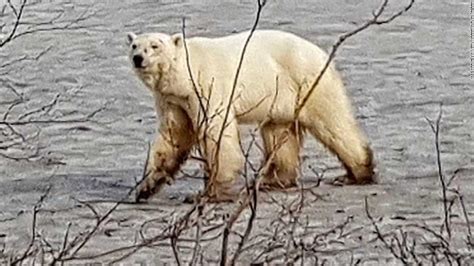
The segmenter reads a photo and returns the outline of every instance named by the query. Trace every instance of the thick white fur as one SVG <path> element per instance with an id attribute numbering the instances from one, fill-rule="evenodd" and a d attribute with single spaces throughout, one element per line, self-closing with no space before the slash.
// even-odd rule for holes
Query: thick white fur
<path id="1" fill-rule="evenodd" d="M 135 69 L 137 74 L 154 95 L 161 123 L 153 153 L 163 155 L 166 159 L 160 161 L 159 156 L 152 156 L 149 181 L 144 183 L 142 190 L 151 191 L 159 179 L 173 174 L 190 148 L 199 141 L 205 151 L 208 164 L 216 168 L 210 170 L 211 182 L 219 189 L 219 184 L 232 182 L 243 165 L 243 158 L 239 144 L 238 124 L 244 123 L 249 124 L 263 123 L 262 132 L 268 156 L 272 151 L 270 142 L 287 128 L 288 142 L 275 151 L 273 173 L 269 173 L 266 182 L 273 185 L 287 179 L 289 184 L 294 186 L 299 165 L 299 154 L 300 139 L 298 131 L 307 130 L 337 155 L 347 169 L 352 180 L 359 183 L 371 181 L 373 173 L 372 155 L 365 136 L 360 130 L 354 117 L 342 80 L 332 64 L 298 116 L 296 126 L 294 117 L 296 105 L 306 93 L 327 59 L 327 54 L 317 46 L 291 33 L 271 30 L 260 30 L 255 32 L 249 44 L 242 67 L 219 152 L 214 159 L 216 144 L 222 124 L 243 44 L 248 36 L 248 32 L 217 38 L 194 37 L 186 40 L 193 77 L 196 82 L 201 99 L 200 103 L 188 72 L 183 40 L 180 34 L 171 36 L 159 33 L 138 35 L 129 34 L 129 40 L 134 49 L 130 49 L 130 56 L 143 55 L 145 68 Z M 211 118 L 205 130 L 200 130 L 199 125 L 203 115 L 200 106 L 204 102 L 206 116 Z M 166 138 L 174 138 L 176 143 L 185 143 L 177 148 L 164 142 Z M 159 174 L 165 167 L 169 173 Z M 275 177 L 281 171 L 280 181 Z M 170 121 L 175 124 L 170 128 Z"/>

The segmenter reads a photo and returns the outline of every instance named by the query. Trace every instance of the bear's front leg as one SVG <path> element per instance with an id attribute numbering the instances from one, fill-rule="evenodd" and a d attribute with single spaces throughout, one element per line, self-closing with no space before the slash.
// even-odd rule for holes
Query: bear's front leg
<path id="1" fill-rule="evenodd" d="M 300 161 L 299 154 L 303 139 L 302 130 L 293 123 L 289 124 L 285 123 L 283 124 L 267 123 L 261 127 L 261 133 L 265 149 L 265 158 L 264 165 L 269 164 L 260 186 L 260 189 L 265 190 L 286 189 L 292 187 L 297 186 L 300 166 Z"/>
<path id="2" fill-rule="evenodd" d="M 174 175 L 186 158 L 191 148 L 195 142 L 195 137 L 191 121 L 185 112 L 180 107 L 172 105 L 160 106 L 162 110 L 162 114 L 160 126 L 154 143 L 152 147 L 149 161 L 147 167 L 146 175 L 144 179 L 137 189 L 136 200 L 137 202 L 143 199 L 147 199 L 161 189 L 163 185 L 172 181 Z"/>
<path id="3" fill-rule="evenodd" d="M 238 198 L 240 190 L 234 186 L 234 180 L 238 175 L 244 164 L 244 158 L 240 146 L 238 125 L 232 111 L 223 130 L 222 128 L 223 120 L 220 115 L 215 116 L 206 127 L 203 132 L 204 145 L 207 163 L 207 168 L 209 176 L 209 180 L 205 189 L 205 195 L 210 202 L 216 202 L 233 201 Z M 222 137 L 218 140 L 222 130 Z"/>

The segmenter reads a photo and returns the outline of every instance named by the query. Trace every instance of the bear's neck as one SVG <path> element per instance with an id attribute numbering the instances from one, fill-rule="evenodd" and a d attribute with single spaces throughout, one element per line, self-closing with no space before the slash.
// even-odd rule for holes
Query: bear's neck
<path id="1" fill-rule="evenodd" d="M 176 61 L 171 64 L 164 66 L 157 66 L 157 69 L 148 73 L 142 73 L 140 76 L 142 80 L 145 84 L 154 94 L 158 94 L 163 96 L 170 95 L 181 97 L 187 97 L 185 80 L 177 74 L 179 74 L 181 70 L 177 69 L 181 62 Z"/>

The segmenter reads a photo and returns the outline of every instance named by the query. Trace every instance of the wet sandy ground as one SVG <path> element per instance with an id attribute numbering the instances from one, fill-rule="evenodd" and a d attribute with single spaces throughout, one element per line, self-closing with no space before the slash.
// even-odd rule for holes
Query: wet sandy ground
<path id="1" fill-rule="evenodd" d="M 65 9 L 70 19 L 85 11 L 94 13 L 76 29 L 48 31 L 27 35 L 0 49 L 0 61 L 6 61 L 26 55 L 33 56 L 48 49 L 40 59 L 18 62 L 0 71 L 28 101 L 12 109 L 11 119 L 53 101 L 58 96 L 58 102 L 42 118 L 76 119 L 104 107 L 90 122 L 20 126 L 18 130 L 27 135 L 40 131 L 27 150 L 16 148 L 0 150 L 3 154 L 20 157 L 39 153 L 28 160 L 13 160 L 0 157 L 0 244 L 5 245 L 5 253 L 24 249 L 31 233 L 32 207 L 48 191 L 38 215 L 38 232 L 54 246 L 60 247 L 68 222 L 71 222 L 71 235 L 90 227 L 95 222 L 90 210 L 77 201 L 90 201 L 104 212 L 114 201 L 122 199 L 140 175 L 148 143 L 153 139 L 156 122 L 151 96 L 133 74 L 126 57 L 126 31 L 142 32 L 157 31 L 172 33 L 180 31 L 181 17 L 186 16 L 188 35 L 218 36 L 249 29 L 254 17 L 255 5 L 253 1 L 44 1 L 27 8 L 26 19 L 30 22 L 48 19 L 55 10 Z M 302 212 L 313 229 L 322 232 L 351 217 L 349 228 L 354 230 L 347 239 L 330 242 L 319 255 L 339 264 L 349 264 L 352 255 L 367 264 L 394 263 L 389 254 L 374 238 L 364 210 L 364 198 L 368 196 L 373 215 L 385 217 L 380 223 L 385 228 L 417 223 L 440 224 L 442 217 L 442 204 L 437 173 L 434 137 L 425 118 L 436 118 L 440 102 L 444 103 L 441 130 L 441 153 L 444 170 L 447 176 L 460 169 L 454 184 L 463 193 L 470 217 L 474 222 L 474 140 L 474 101 L 473 82 L 469 77 L 469 0 L 437 1 L 419 0 L 410 12 L 389 25 L 371 28 L 347 42 L 339 52 L 336 62 L 343 75 L 355 106 L 358 119 L 370 138 L 377 160 L 380 183 L 376 185 L 336 187 L 324 184 L 311 191 L 324 197 L 306 205 Z M 332 1 L 269 1 L 259 27 L 291 31 L 317 43 L 328 51 L 340 34 L 369 18 L 379 1 L 336 0 Z M 152 231 L 164 226 L 172 216 L 188 210 L 192 205 L 181 203 L 183 196 L 198 192 L 202 185 L 199 179 L 183 177 L 147 204 L 121 206 L 79 255 L 84 256 L 135 243 L 140 225 L 146 220 L 155 217 L 168 218 L 150 227 Z M 303 185 L 310 186 L 316 179 L 309 166 L 321 172 L 326 168 L 325 177 L 330 178 L 343 173 L 337 160 L 309 137 L 303 155 L 305 159 Z M 270 227 L 280 207 L 270 203 L 272 197 L 285 201 L 297 197 L 299 193 L 274 193 L 262 196 L 255 228 L 257 235 Z M 159 247 L 142 249 L 126 262 L 174 262 L 168 242 Z M 0 113 L 4 113 L 17 96 L 4 85 L 0 87 Z M 204 261 L 216 262 L 219 241 L 204 242 Z M 229 205 L 219 205 L 215 211 L 215 223 L 233 209 Z M 465 235 L 462 216 L 455 216 L 452 223 L 460 226 L 454 238 L 462 239 Z M 242 262 L 251 262 L 259 251 L 255 249 L 242 255 Z M 183 242 L 183 258 L 190 254 L 191 243 Z M 389 10 L 395 10 L 406 1 L 394 1 Z M 197 166 L 188 163 L 184 171 L 194 173 Z M 109 263 L 114 256 L 106 256 L 94 260 Z M 242 220 L 236 228 L 245 226 Z"/>

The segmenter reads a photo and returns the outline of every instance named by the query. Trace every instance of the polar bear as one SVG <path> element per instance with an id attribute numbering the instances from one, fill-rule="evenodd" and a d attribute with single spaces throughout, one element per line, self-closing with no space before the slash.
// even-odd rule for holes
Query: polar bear
<path id="1" fill-rule="evenodd" d="M 169 35 L 162 33 L 128 34 L 129 56 L 135 73 L 154 96 L 156 109 L 160 122 L 156 138 L 152 146 L 147 175 L 137 190 L 137 200 L 146 199 L 158 191 L 164 184 L 169 183 L 193 147 L 200 147 L 209 177 L 205 191 L 210 200 L 225 201 L 234 198 L 233 183 L 245 163 L 240 145 L 239 124 L 258 124 L 265 148 L 265 159 L 268 163 L 260 186 L 267 189 L 286 188 L 297 185 L 300 163 L 299 155 L 304 135 L 308 132 L 322 143 L 339 158 L 346 170 L 349 183 L 362 184 L 374 182 L 374 159 L 366 137 L 357 124 L 342 79 L 332 63 L 313 90 L 309 89 L 322 69 L 328 57 L 324 51 L 312 43 L 291 33 L 274 30 L 256 30 L 250 39 L 238 77 L 235 82 L 237 68 L 243 47 L 250 32 L 243 32 L 223 37 L 214 38 L 196 37 L 184 40 L 182 34 Z M 307 102 L 301 104 L 305 97 Z"/>

